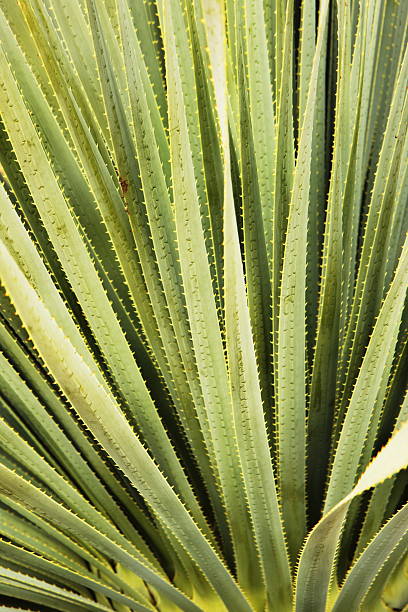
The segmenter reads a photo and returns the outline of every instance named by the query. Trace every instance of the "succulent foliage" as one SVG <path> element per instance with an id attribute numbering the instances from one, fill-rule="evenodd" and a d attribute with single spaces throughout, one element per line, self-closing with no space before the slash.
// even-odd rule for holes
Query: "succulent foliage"
<path id="1" fill-rule="evenodd" d="M 347 612 L 408 609 L 407 534 L 408 397 L 407 393 L 408 271 L 408 2 L 399 0 L 0 0 L 0 610 L 116 611 Z"/>

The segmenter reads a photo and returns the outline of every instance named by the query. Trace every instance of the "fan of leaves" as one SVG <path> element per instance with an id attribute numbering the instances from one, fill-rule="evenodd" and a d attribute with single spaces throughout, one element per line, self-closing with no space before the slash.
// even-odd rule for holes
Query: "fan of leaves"
<path id="1" fill-rule="evenodd" d="M 0 609 L 158 611 L 378 612 L 407 605 L 407 482 L 408 446 L 407 344 L 408 218 L 408 2 L 387 0 L 0 0 L 0 279 Z"/>

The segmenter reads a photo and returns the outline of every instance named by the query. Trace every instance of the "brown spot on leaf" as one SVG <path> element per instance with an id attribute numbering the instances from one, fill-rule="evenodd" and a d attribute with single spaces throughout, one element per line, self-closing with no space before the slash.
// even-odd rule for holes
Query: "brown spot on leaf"
<path id="1" fill-rule="evenodd" d="M 122 193 L 122 197 L 123 195 L 124 197 L 128 190 L 128 182 L 125 178 L 121 177 L 120 176 L 119 181 Z"/>

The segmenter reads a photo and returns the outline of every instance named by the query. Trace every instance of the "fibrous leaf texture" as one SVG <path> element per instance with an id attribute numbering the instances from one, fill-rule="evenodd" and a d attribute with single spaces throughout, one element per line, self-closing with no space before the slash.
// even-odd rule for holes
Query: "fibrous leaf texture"
<path id="1" fill-rule="evenodd" d="M 408 237 L 408 2 L 398 0 L 0 0 L 0 610 L 159 612 L 379 612 L 408 609 L 407 547 L 408 543 Z"/>

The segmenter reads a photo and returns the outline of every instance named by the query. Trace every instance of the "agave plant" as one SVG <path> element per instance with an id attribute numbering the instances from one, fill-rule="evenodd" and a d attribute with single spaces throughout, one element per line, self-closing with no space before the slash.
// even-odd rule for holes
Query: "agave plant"
<path id="1" fill-rule="evenodd" d="M 0 229 L 0 610 L 116 611 L 347 612 L 408 609 L 407 544 L 408 396 L 405 391 L 407 367 L 408 195 L 408 2 L 385 0 L 0 0 L 0 136 L 1 140 Z"/>

